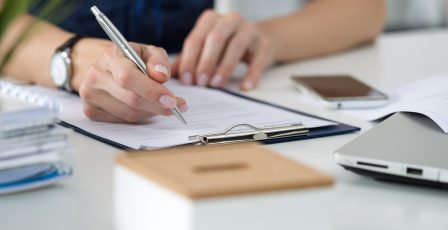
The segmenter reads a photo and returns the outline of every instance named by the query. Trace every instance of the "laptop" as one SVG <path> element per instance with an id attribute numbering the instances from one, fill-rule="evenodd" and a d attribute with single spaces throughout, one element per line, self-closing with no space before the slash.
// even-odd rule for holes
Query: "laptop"
<path id="1" fill-rule="evenodd" d="M 335 161 L 346 169 L 359 174 L 385 180 L 417 184 L 448 189 L 448 134 L 446 134 L 430 119 L 422 115 L 411 113 L 397 113 L 395 114 L 336 151 L 335 156 Z"/>

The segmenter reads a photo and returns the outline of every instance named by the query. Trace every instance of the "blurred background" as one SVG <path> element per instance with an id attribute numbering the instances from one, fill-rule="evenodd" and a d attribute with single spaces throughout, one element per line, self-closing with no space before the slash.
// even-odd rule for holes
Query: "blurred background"
<path id="1" fill-rule="evenodd" d="M 388 14 L 385 32 L 394 32 L 417 29 L 430 29 L 442 27 L 446 27 L 448 24 L 448 0 L 386 0 Z M 245 17 L 251 20 L 260 20 L 271 17 L 289 13 L 309 2 L 305 0 L 281 0 L 277 1 L 267 0 L 215 0 L 215 6 L 218 11 L 223 13 L 235 11 L 240 13 Z M 256 7 L 252 6 L 256 3 Z"/>

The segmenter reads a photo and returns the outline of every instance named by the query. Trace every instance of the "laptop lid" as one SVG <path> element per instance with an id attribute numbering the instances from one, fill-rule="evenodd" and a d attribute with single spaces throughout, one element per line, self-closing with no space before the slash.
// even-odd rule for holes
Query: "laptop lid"
<path id="1" fill-rule="evenodd" d="M 350 171 L 382 179 L 387 179 L 438 186 L 448 186 L 448 135 L 443 132 L 433 121 L 426 117 L 418 114 L 406 113 L 397 113 L 376 126 L 341 148 L 336 151 L 335 156 L 335 161 Z"/>

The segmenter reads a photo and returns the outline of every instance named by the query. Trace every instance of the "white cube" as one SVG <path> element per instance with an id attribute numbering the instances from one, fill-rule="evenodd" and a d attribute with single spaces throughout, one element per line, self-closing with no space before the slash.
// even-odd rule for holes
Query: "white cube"
<path id="1" fill-rule="evenodd" d="M 313 209 L 315 202 L 320 202 L 323 196 L 330 194 L 325 188 L 299 190 L 298 188 L 329 185 L 333 182 L 330 177 L 306 166 L 295 163 L 254 144 L 219 147 L 173 149 L 147 153 L 133 153 L 119 156 L 115 171 L 114 213 L 116 229 L 185 230 L 205 230 L 254 229 L 258 230 L 273 229 L 287 230 L 302 227 L 325 227 L 331 223 L 322 223 L 322 210 Z M 285 173 L 298 174 L 296 175 L 286 175 Z"/>

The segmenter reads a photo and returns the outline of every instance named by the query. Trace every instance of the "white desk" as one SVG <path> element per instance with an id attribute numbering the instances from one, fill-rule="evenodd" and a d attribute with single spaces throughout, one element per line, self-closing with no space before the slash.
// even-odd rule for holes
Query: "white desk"
<path id="1" fill-rule="evenodd" d="M 333 175 L 337 181 L 333 188 L 316 191 L 310 190 L 304 191 L 303 209 L 309 209 L 311 213 L 319 213 L 319 216 L 297 216 L 297 218 L 317 219 L 316 226 L 297 226 L 302 229 L 448 229 L 448 193 L 441 190 L 381 182 L 356 175 L 344 170 L 333 161 L 333 151 L 361 133 L 345 135 L 271 145 L 269 147 L 289 157 L 312 165 Z M 374 45 L 345 53 L 281 66 L 268 71 L 258 90 L 247 94 L 292 108 L 361 127 L 364 131 L 372 126 L 369 123 L 343 115 L 334 111 L 329 111 L 301 102 L 289 79 L 291 74 L 351 73 L 368 83 L 381 89 L 394 88 L 404 83 L 436 73 L 448 71 L 448 31 L 428 31 L 385 35 Z M 66 156 L 67 162 L 74 166 L 74 177 L 61 184 L 32 192 L 4 196 L 0 196 L 0 229 L 113 229 L 112 208 L 112 190 L 113 176 L 112 172 L 114 157 L 119 150 L 79 134 L 74 134 L 72 139 L 76 152 Z M 289 215 L 288 210 L 283 210 Z"/>

